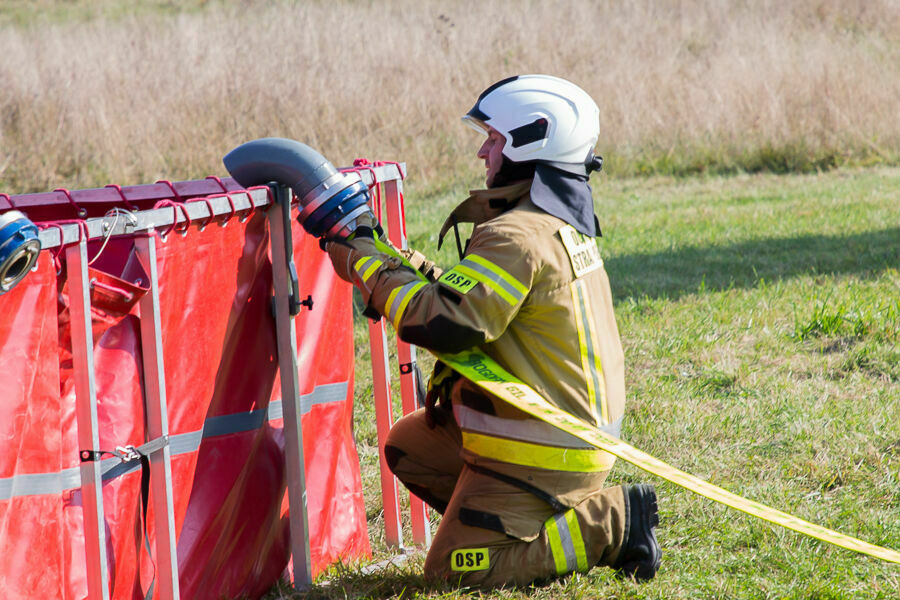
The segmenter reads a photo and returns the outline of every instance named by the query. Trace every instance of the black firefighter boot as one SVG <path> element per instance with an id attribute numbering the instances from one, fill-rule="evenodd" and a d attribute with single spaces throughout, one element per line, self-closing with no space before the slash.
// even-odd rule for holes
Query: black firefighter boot
<path id="1" fill-rule="evenodd" d="M 620 574 L 640 580 L 648 580 L 654 577 L 660 565 L 662 553 L 654 531 L 659 522 L 657 500 L 654 487 L 648 484 L 626 485 L 623 489 L 625 499 L 626 515 L 626 526 L 622 548 L 616 563 L 611 567 Z"/>

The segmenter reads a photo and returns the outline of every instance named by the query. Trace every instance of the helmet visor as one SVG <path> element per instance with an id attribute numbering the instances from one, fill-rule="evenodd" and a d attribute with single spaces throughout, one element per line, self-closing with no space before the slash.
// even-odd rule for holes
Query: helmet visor
<path id="1" fill-rule="evenodd" d="M 483 121 L 469 114 L 462 116 L 462 121 L 468 126 L 477 131 L 485 135 L 489 134 L 489 126 Z"/>

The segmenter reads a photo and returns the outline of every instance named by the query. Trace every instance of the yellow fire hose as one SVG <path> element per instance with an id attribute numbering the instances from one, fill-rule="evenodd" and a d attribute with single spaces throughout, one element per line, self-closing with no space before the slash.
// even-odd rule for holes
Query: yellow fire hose
<path id="1" fill-rule="evenodd" d="M 468 351 L 453 355 L 435 355 L 442 361 L 471 381 L 495 396 L 540 419 L 636 466 L 704 497 L 762 519 L 828 543 L 887 561 L 900 564 L 900 552 L 868 543 L 798 518 L 754 501 L 742 497 L 678 469 L 615 438 L 552 405 L 533 389 L 507 372 L 493 360 L 479 351 Z"/>

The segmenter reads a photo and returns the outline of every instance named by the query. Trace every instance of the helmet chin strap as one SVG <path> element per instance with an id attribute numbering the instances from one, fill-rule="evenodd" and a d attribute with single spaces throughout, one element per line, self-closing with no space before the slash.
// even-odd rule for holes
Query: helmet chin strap
<path id="1" fill-rule="evenodd" d="M 583 165 L 579 164 L 557 163 L 549 161 L 532 161 L 516 162 L 503 155 L 501 166 L 488 188 L 502 187 L 517 181 L 533 178 L 537 164 L 543 164 L 571 174 L 588 178 L 592 172 L 597 172 L 602 169 L 603 161 L 602 157 L 590 152 Z"/>
<path id="2" fill-rule="evenodd" d="M 592 151 L 589 156 L 588 161 L 586 161 L 586 168 L 588 175 L 592 172 L 598 172 L 602 170 L 603 160 L 602 156 L 595 155 Z"/>
<path id="3" fill-rule="evenodd" d="M 502 187 L 521 180 L 534 178 L 536 164 L 532 161 L 522 162 L 515 162 L 503 155 L 500 169 L 494 175 L 493 179 L 488 187 L 491 188 Z"/>

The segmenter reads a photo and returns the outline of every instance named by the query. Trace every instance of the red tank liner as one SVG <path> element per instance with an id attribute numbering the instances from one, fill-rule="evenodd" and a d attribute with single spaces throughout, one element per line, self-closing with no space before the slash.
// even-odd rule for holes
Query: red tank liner
<path id="1" fill-rule="evenodd" d="M 273 320 L 269 310 L 271 276 L 266 219 L 261 210 L 240 212 L 251 218 L 200 231 L 209 219 L 194 220 L 185 237 L 171 235 L 158 243 L 158 269 L 181 598 L 260 597 L 286 569 L 289 552 L 282 427 Z M 57 273 L 50 249 L 42 252 L 37 269 L 0 299 L 0 412 L 0 555 L 0 597 L 82 598 L 87 590 L 67 300 L 69 293 L 65 269 Z M 313 571 L 317 573 L 336 560 L 370 555 L 357 455 L 352 436 L 353 363 L 350 286 L 335 278 L 326 254 L 293 222 L 294 249 L 301 293 L 315 298 L 315 311 L 303 311 L 296 319 Z M 89 278 L 97 279 L 91 293 L 100 449 L 145 442 L 139 300 L 147 291 L 146 269 L 135 259 L 133 236 L 117 236 L 108 240 L 100 258 L 89 267 Z M 140 467 L 103 460 L 103 489 L 111 597 L 129 598 L 153 579 L 154 563 L 136 543 L 135 528 L 140 506 Z M 103 215 L 112 207 L 148 209 L 161 200 L 191 200 L 243 189 L 228 178 L 182 182 L 71 191 L 71 203 L 64 192 L 13 196 L 8 202 L 37 221 L 71 220 L 78 206 L 86 209 L 88 218 Z M 95 258 L 105 240 L 97 238 L 88 243 L 88 257 Z"/>

